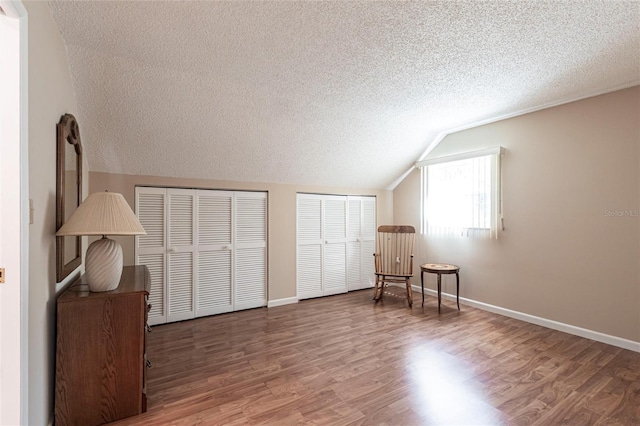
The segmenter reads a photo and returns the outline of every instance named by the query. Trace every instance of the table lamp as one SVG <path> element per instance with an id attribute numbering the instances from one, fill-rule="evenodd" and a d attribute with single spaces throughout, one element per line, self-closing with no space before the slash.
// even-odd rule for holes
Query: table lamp
<path id="1" fill-rule="evenodd" d="M 119 243 L 106 237 L 106 235 L 136 235 L 147 234 L 124 198 L 121 194 L 104 191 L 91 194 L 80 205 L 65 224 L 57 231 L 56 236 L 83 236 L 102 235 L 102 239 L 94 241 L 87 249 L 85 263 L 85 275 L 90 291 L 95 292 L 101 292 L 113 290 L 118 286 L 122 274 L 123 262 L 122 249 Z"/>

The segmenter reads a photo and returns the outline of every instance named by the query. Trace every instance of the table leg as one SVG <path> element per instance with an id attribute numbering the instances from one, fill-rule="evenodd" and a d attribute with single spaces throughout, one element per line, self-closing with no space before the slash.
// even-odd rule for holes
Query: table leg
<path id="1" fill-rule="evenodd" d="M 422 297 L 422 306 L 424 306 L 424 271 L 421 271 L 421 279 Z"/>
<path id="2" fill-rule="evenodd" d="M 437 281 L 438 299 L 438 310 L 440 314 L 441 298 L 441 275 L 439 272 L 437 275 Z"/>
<path id="3" fill-rule="evenodd" d="M 458 310 L 460 310 L 459 301 L 459 273 L 457 272 L 455 273 L 456 277 L 456 294 L 457 304 Z"/>

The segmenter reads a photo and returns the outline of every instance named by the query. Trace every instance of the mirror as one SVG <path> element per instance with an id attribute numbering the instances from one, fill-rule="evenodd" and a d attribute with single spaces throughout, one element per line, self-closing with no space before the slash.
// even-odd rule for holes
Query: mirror
<path id="1" fill-rule="evenodd" d="M 56 212 L 56 232 L 62 226 L 80 204 L 82 200 L 82 148 L 78 124 L 74 116 L 70 114 L 64 114 L 57 125 L 57 159 Z M 65 237 L 56 237 L 57 282 L 61 281 L 82 264 L 81 258 L 82 248 L 81 236 L 67 236 Z"/>

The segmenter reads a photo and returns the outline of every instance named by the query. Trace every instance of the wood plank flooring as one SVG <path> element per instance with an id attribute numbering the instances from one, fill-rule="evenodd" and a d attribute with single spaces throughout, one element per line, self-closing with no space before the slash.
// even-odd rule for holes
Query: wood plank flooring
<path id="1" fill-rule="evenodd" d="M 115 423 L 119 425 L 239 425 L 243 424 L 398 425 L 640 425 L 640 354 L 469 307 L 457 310 L 454 302 L 443 301 L 442 314 L 438 315 L 436 298 L 426 296 L 424 309 L 417 299 L 412 310 L 408 308 L 403 289 L 390 287 L 381 302 L 373 304 L 371 290 L 304 301 L 294 305 L 250 310 L 153 327 L 148 339 L 148 354 L 154 366 L 148 372 L 148 413 Z"/>

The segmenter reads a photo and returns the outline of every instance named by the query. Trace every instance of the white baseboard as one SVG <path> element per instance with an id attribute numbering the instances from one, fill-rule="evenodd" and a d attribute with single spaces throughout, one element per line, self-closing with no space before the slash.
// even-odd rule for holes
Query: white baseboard
<path id="1" fill-rule="evenodd" d="M 298 303 L 298 298 L 296 297 L 288 297 L 290 298 L 277 299 L 268 301 L 267 306 L 269 308 L 286 305 Z"/>
<path id="2" fill-rule="evenodd" d="M 640 352 L 640 342 L 630 340 L 571 325 L 504 308 L 465 298 L 459 297 L 460 303 L 484 310 L 520 320 L 552 329 L 564 332 L 633 351 Z M 442 298 L 455 301 L 456 297 L 454 294 L 442 293 Z M 437 297 L 437 291 L 430 289 L 425 289 L 425 294 L 432 296 Z M 421 293 L 421 287 L 412 284 L 412 289 L 418 293 Z"/>

